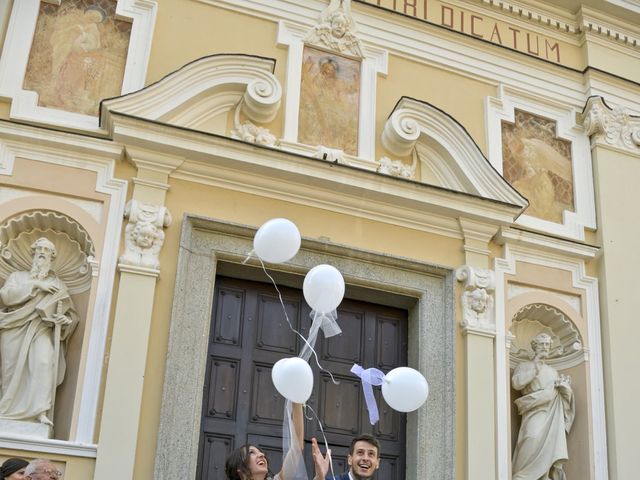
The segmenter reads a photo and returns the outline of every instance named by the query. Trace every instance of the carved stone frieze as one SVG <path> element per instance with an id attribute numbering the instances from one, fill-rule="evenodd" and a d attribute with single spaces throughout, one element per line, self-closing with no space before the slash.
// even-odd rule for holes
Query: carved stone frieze
<path id="1" fill-rule="evenodd" d="M 640 118 L 631 115 L 623 108 L 618 106 L 611 108 L 605 103 L 603 97 L 589 97 L 581 119 L 587 135 L 591 137 L 596 143 L 603 143 L 632 151 L 635 153 L 640 153 Z"/>
<path id="2" fill-rule="evenodd" d="M 120 264 L 156 270 L 160 269 L 159 254 L 165 238 L 163 228 L 171 224 L 172 218 L 169 211 L 166 207 L 144 203 L 136 200 L 131 200 L 126 204 L 124 215 L 129 221 L 125 230 L 125 251 L 119 260 Z"/>
<path id="3" fill-rule="evenodd" d="M 495 335 L 496 331 L 494 312 L 494 303 L 495 275 L 494 271 L 486 269 L 477 269 L 466 265 L 456 269 L 456 279 L 461 282 L 464 282 L 464 290 L 461 296 L 461 301 L 463 312 L 463 316 L 461 325 L 465 333 L 476 333 L 484 335 Z"/>
<path id="4" fill-rule="evenodd" d="M 306 43 L 317 45 L 331 50 L 356 56 L 363 57 L 363 53 L 360 41 L 355 34 L 356 29 L 355 24 L 351 15 L 351 0 L 331 0 L 330 4 L 321 15 L 320 23 L 310 31 L 305 39 Z"/>

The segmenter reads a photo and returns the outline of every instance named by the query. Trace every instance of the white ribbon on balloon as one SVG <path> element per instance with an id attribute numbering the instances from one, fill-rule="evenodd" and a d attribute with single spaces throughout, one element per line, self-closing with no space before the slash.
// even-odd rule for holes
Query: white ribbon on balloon
<path id="1" fill-rule="evenodd" d="M 361 379 L 366 406 L 369 413 L 370 424 L 373 425 L 379 421 L 379 413 L 372 386 L 379 386 L 383 384 L 386 375 L 381 371 L 374 368 L 364 369 L 359 364 L 354 364 L 350 371 Z"/>

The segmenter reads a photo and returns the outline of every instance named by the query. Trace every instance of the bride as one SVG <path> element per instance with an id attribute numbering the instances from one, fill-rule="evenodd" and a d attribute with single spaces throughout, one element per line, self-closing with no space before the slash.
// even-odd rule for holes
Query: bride
<path id="1" fill-rule="evenodd" d="M 302 478 L 299 473 L 299 466 L 304 472 L 304 465 L 302 459 L 302 447 L 304 440 L 304 422 L 301 404 L 293 404 L 292 412 L 293 424 L 296 437 L 286 454 L 281 471 L 274 475 L 270 473 L 268 460 L 264 452 L 254 445 L 248 444 L 242 446 L 230 453 L 226 460 L 225 467 L 226 479 L 231 480 L 301 480 L 306 479 L 306 475 Z M 312 438 L 312 450 L 315 469 L 314 480 L 324 480 L 329 468 L 330 458 L 330 450 L 323 456 L 320 451 L 316 439 Z"/>

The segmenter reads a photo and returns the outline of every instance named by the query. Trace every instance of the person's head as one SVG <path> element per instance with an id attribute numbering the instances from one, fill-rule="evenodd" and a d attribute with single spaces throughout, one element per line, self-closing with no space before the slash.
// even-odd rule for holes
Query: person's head
<path id="1" fill-rule="evenodd" d="M 379 466 L 380 458 L 380 444 L 376 438 L 367 434 L 362 434 L 352 439 L 348 457 L 348 463 L 352 475 L 356 480 L 367 479 L 373 476 Z"/>
<path id="2" fill-rule="evenodd" d="M 269 472 L 268 460 L 265 454 L 257 447 L 253 445 L 248 444 L 240 447 L 230 453 L 225 462 L 225 473 L 228 480 L 265 480 Z"/>
<path id="3" fill-rule="evenodd" d="M 30 462 L 20 458 L 8 458 L 0 467 L 0 480 L 23 480 L 24 478 L 25 469 Z"/>
<path id="4" fill-rule="evenodd" d="M 46 277 L 50 271 L 52 262 L 56 255 L 56 249 L 54 244 L 45 237 L 39 237 L 31 246 L 31 250 L 33 254 L 32 268 L 31 272 L 34 277 L 41 279 Z"/>
<path id="5" fill-rule="evenodd" d="M 25 480 L 62 480 L 62 473 L 54 463 L 47 459 L 35 459 L 28 464 L 25 470 Z"/>
<path id="6" fill-rule="evenodd" d="M 549 354 L 551 349 L 552 341 L 551 337 L 545 333 L 540 333 L 535 336 L 531 342 L 531 346 L 533 350 L 538 357 L 547 357 Z"/>

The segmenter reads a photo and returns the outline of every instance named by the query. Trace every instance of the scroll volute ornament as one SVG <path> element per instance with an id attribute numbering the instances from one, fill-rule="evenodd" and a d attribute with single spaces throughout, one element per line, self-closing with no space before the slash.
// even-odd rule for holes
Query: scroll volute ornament
<path id="1" fill-rule="evenodd" d="M 640 153 L 640 118 L 631 115 L 619 106 L 611 108 L 605 103 L 603 97 L 590 97 L 581 116 L 581 119 L 587 135 L 593 138 L 596 142 L 600 142 Z"/>

